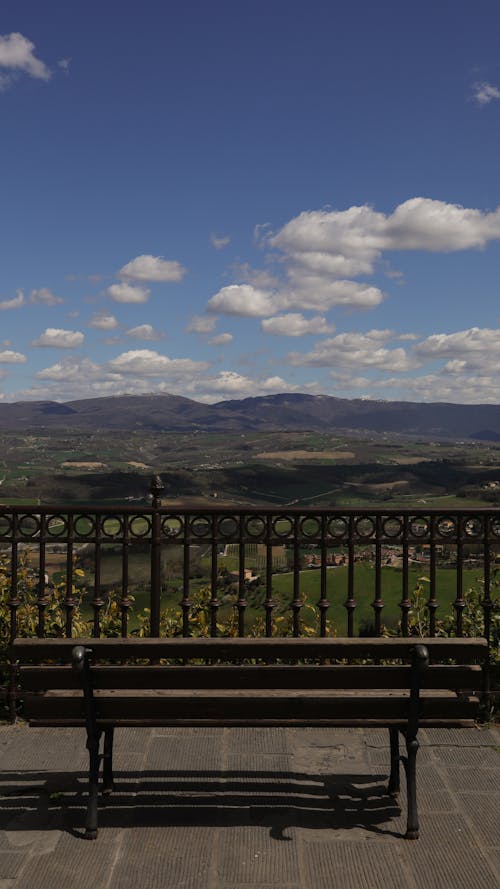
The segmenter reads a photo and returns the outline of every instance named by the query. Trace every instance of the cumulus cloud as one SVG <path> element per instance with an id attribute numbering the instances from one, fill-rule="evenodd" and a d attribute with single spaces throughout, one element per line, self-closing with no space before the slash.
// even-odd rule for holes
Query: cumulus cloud
<path id="1" fill-rule="evenodd" d="M 63 298 L 54 294 L 49 288 L 41 288 L 32 290 L 28 301 L 33 304 L 40 304 L 50 306 L 58 305 L 64 302 Z"/>
<path id="2" fill-rule="evenodd" d="M 211 312 L 219 312 L 225 314 L 236 315 L 248 317 L 256 317 L 273 314 L 276 309 L 273 294 L 267 291 L 258 289 L 248 284 L 229 285 L 222 288 L 209 299 L 207 308 Z"/>
<path id="3" fill-rule="evenodd" d="M 489 104 L 495 100 L 500 100 L 500 89 L 496 86 L 488 82 L 483 81 L 474 84 L 473 89 L 473 98 L 478 105 L 483 106 Z"/>
<path id="4" fill-rule="evenodd" d="M 81 346 L 84 341 L 84 335 L 82 332 L 53 328 L 47 328 L 41 336 L 32 341 L 32 346 L 41 347 L 46 347 L 70 349 Z"/>
<path id="5" fill-rule="evenodd" d="M 144 303 L 148 301 L 151 292 L 148 288 L 130 284 L 126 282 L 120 283 L 111 285 L 107 290 L 107 294 L 113 301 L 121 303 Z"/>
<path id="6" fill-rule="evenodd" d="M 137 281 L 154 282 L 180 282 L 186 273 L 186 269 L 177 261 L 165 260 L 161 257 L 145 254 L 137 257 L 122 267 L 118 273 L 120 278 Z"/>
<path id="7" fill-rule="evenodd" d="M 219 345 L 224 345 L 228 344 L 233 341 L 234 338 L 232 334 L 228 333 L 222 333 L 212 338 L 208 341 L 210 345 L 221 346 Z"/>
<path id="8" fill-rule="evenodd" d="M 261 323 L 261 328 L 264 333 L 285 336 L 291 336 L 296 337 L 311 334 L 329 334 L 334 332 L 335 328 L 334 324 L 328 324 L 326 320 L 323 316 L 317 316 L 307 319 L 300 313 L 291 313 L 264 319 Z"/>
<path id="9" fill-rule="evenodd" d="M 217 236 L 214 232 L 210 236 L 210 240 L 213 247 L 217 250 L 221 250 L 229 244 L 231 240 L 229 236 Z"/>
<path id="10" fill-rule="evenodd" d="M 85 388 L 94 380 L 99 378 L 102 374 L 102 369 L 99 365 L 87 358 L 68 358 L 60 361 L 51 366 L 38 371 L 34 376 L 38 379 L 60 382 L 67 384 L 72 384 L 76 383 Z"/>
<path id="11" fill-rule="evenodd" d="M 260 246 L 272 251 L 269 258 L 280 260 L 281 274 L 273 275 L 266 271 L 259 272 L 246 265 L 235 266 L 233 272 L 240 280 L 222 288 L 209 299 L 208 310 L 247 317 L 270 316 L 285 312 L 307 310 L 322 313 L 338 306 L 357 309 L 371 309 L 379 305 L 385 296 L 378 287 L 356 279 L 374 274 L 379 263 L 383 268 L 383 252 L 402 250 L 423 250 L 435 253 L 484 248 L 490 241 L 500 240 L 500 208 L 490 212 L 423 197 L 416 197 L 403 202 L 387 215 L 366 205 L 353 206 L 345 210 L 321 210 L 305 211 L 290 220 L 276 232 L 261 227 L 258 234 Z"/>
<path id="12" fill-rule="evenodd" d="M 5 69 L 5 73 L 0 74 L 0 90 L 5 90 L 11 85 L 20 73 L 24 73 L 33 78 L 45 81 L 49 80 L 51 76 L 51 71 L 44 62 L 37 58 L 34 52 L 36 46 L 29 39 L 17 32 L 4 35 L 0 35 L 0 69 Z"/>
<path id="13" fill-rule="evenodd" d="M 415 355 L 421 360 L 451 359 L 446 366 L 447 372 L 467 369 L 500 367 L 500 328 L 493 329 L 474 327 L 450 334 L 434 334 L 417 344 L 414 348 Z"/>
<path id="14" fill-rule="evenodd" d="M 200 334 L 205 334 L 213 332 L 216 326 L 216 318 L 213 317 L 201 316 L 196 315 L 191 318 L 186 327 L 186 332 Z"/>
<path id="15" fill-rule="evenodd" d="M 414 369 L 418 366 L 418 362 L 409 356 L 403 348 L 386 348 L 387 341 L 393 338 L 393 332 L 386 330 L 371 330 L 365 334 L 351 333 L 344 333 L 317 343 L 312 351 L 308 353 L 291 352 L 288 356 L 288 362 L 294 366 L 339 367 L 350 367 L 357 368 L 361 367 L 393 372 L 402 372 Z"/>
<path id="16" fill-rule="evenodd" d="M 0 363 L 19 364 L 26 363 L 27 359 L 25 355 L 21 353 L 10 350 L 4 350 L 0 352 Z"/>
<path id="17" fill-rule="evenodd" d="M 108 362 L 107 367 L 113 371 L 122 374 L 136 374 L 140 376 L 167 376 L 175 378 L 193 375 L 194 373 L 206 370 L 210 365 L 206 362 L 199 362 L 188 358 L 172 359 L 155 351 L 146 349 L 142 350 L 133 350 L 125 352 Z"/>
<path id="18" fill-rule="evenodd" d="M 20 290 L 16 290 L 16 296 L 11 299 L 7 300 L 0 301 L 0 310 L 8 310 L 20 308 L 24 303 L 24 293 Z"/>
<path id="19" fill-rule="evenodd" d="M 89 321 L 88 326 L 100 330 L 110 330 L 115 329 L 118 325 L 118 320 L 110 313 L 104 311 L 94 315 Z"/>
<path id="20" fill-rule="evenodd" d="M 152 325 L 148 324 L 141 324 L 126 331 L 127 336 L 147 341 L 156 341 L 163 338 L 163 333 L 154 329 Z"/>
<path id="21" fill-rule="evenodd" d="M 278 376 L 264 378 L 256 380 L 242 375 L 234 371 L 224 370 L 215 376 L 197 380 L 191 388 L 191 394 L 195 394 L 200 400 L 211 402 L 215 400 L 234 399 L 291 391 L 297 391 L 297 387 L 289 384 L 282 378 Z"/>

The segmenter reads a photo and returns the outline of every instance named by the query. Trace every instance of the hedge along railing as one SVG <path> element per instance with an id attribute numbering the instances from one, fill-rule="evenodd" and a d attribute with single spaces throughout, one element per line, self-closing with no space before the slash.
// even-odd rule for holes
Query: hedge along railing
<path id="1" fill-rule="evenodd" d="M 425 611 L 425 634 L 484 635 L 491 644 L 498 645 L 497 576 L 500 570 L 500 509 L 303 509 L 218 508 L 172 509 L 161 503 L 163 487 L 158 476 L 152 480 L 150 507 L 0 506 L 0 559 L 3 564 L 3 600 L 8 612 L 2 631 L 4 644 L 20 635 L 81 635 L 98 636 L 106 632 L 124 636 L 138 631 L 157 637 L 168 632 L 186 636 L 202 632 L 214 636 L 228 631 L 238 636 L 313 633 L 320 635 L 380 635 L 385 632 L 384 563 L 390 560 L 398 565 L 401 598 L 397 605 L 398 619 L 392 628 L 405 637 L 420 630 Z M 177 561 L 176 603 L 180 611 L 176 620 L 163 621 L 169 563 Z M 443 602 L 441 587 L 444 569 L 453 582 L 452 613 L 444 626 L 437 612 Z M 318 598 L 314 603 L 307 601 L 304 571 L 307 563 L 316 567 Z M 255 596 L 246 569 L 255 550 L 260 554 L 259 596 Z M 277 551 L 288 568 L 287 594 L 275 593 Z M 113 584 L 102 578 L 110 548 L 119 564 L 118 582 Z M 465 572 L 472 567 L 478 579 L 471 612 Z M 149 615 L 136 617 L 133 593 L 148 601 Z M 140 550 L 142 581 L 133 581 L 131 559 Z M 206 622 L 202 630 L 192 614 L 203 596 Z M 206 580 L 202 593 L 193 577 L 193 563 Z M 227 612 L 230 601 L 235 619 L 221 627 L 220 616 Z M 372 619 L 356 620 L 357 609 L 365 613 L 368 596 Z M 366 587 L 367 573 L 357 570 L 362 563 L 370 567 L 371 589 Z M 115 591 L 113 620 L 109 620 L 110 587 Z M 86 593 L 82 601 L 78 586 L 84 572 Z M 234 580 L 223 567 L 228 561 L 235 565 Z M 57 553 L 62 566 L 49 577 Z M 421 576 L 415 599 L 414 567 Z M 30 599 L 31 622 L 26 620 L 26 599 Z M 345 572 L 329 570 L 341 562 Z M 205 568 L 200 568 L 200 550 Z"/>

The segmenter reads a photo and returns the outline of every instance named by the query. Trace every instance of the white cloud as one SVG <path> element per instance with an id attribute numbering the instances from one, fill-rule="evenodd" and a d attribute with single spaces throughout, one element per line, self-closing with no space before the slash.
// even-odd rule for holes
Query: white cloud
<path id="1" fill-rule="evenodd" d="M 16 290 L 16 297 L 9 300 L 0 301 L 0 310 L 8 310 L 20 308 L 24 303 L 24 293 L 20 290 Z"/>
<path id="2" fill-rule="evenodd" d="M 0 81 L 0 89 L 7 89 L 19 73 L 24 73 L 36 79 L 47 81 L 51 78 L 51 72 L 47 65 L 34 55 L 35 45 L 20 33 L 14 32 L 6 35 L 0 35 L 0 68 L 6 69 L 7 73 L 2 75 Z"/>
<path id="3" fill-rule="evenodd" d="M 136 281 L 157 282 L 180 282 L 186 273 L 186 269 L 177 261 L 164 260 L 162 257 L 158 257 L 151 255 L 140 255 L 122 267 L 118 273 L 119 277 Z"/>
<path id="4" fill-rule="evenodd" d="M 216 376 L 198 380 L 191 386 L 190 394 L 202 401 L 211 402 L 218 400 L 235 399 L 289 391 L 297 391 L 297 387 L 289 384 L 282 378 L 278 376 L 270 377 L 256 380 L 228 370 L 222 371 Z"/>
<path id="5" fill-rule="evenodd" d="M 232 334 L 228 333 L 222 333 L 212 338 L 208 341 L 210 345 L 216 345 L 214 346 L 224 345 L 228 344 L 233 341 L 234 338 Z"/>
<path id="6" fill-rule="evenodd" d="M 53 328 L 47 328 L 43 334 L 32 342 L 33 346 L 41 347 L 64 348 L 73 348 L 81 346 L 84 341 L 84 335 L 82 332 Z"/>
<path id="7" fill-rule="evenodd" d="M 88 326 L 96 329 L 105 330 L 111 330 L 118 327 L 118 320 L 111 314 L 105 311 L 95 314 L 88 323 Z"/>
<path id="8" fill-rule="evenodd" d="M 0 352 L 0 363 L 10 363 L 15 364 L 26 363 L 27 359 L 25 355 L 11 350 L 4 350 Z"/>
<path id="9" fill-rule="evenodd" d="M 217 236 L 214 232 L 210 236 L 210 240 L 213 247 L 217 250 L 221 250 L 229 244 L 231 240 L 229 236 Z"/>
<path id="10" fill-rule="evenodd" d="M 186 327 L 186 332 L 190 333 L 203 334 L 214 332 L 216 325 L 216 318 L 212 317 L 194 315 L 190 320 Z"/>
<path id="11" fill-rule="evenodd" d="M 49 380 L 67 384 L 72 384 L 77 383 L 79 387 L 77 391 L 86 391 L 90 383 L 101 376 L 102 372 L 101 367 L 87 358 L 75 358 L 71 357 L 60 361 L 51 366 L 37 372 L 35 375 L 37 379 Z"/>
<path id="12" fill-rule="evenodd" d="M 149 288 L 129 284 L 125 281 L 120 283 L 111 285 L 107 290 L 107 293 L 114 302 L 125 303 L 144 303 L 148 301 L 150 294 Z"/>
<path id="13" fill-rule="evenodd" d="M 433 334 L 415 346 L 414 351 L 417 357 L 424 360 L 451 359 L 448 363 L 447 370 L 459 367 L 452 362 L 460 360 L 460 369 L 484 368 L 486 370 L 493 368 L 500 368 L 500 328 L 492 329 L 475 327 L 450 334 Z"/>
<path id="14" fill-rule="evenodd" d="M 488 82 L 479 82 L 474 84 L 473 89 L 473 98 L 477 103 L 478 105 L 483 106 L 489 104 L 494 100 L 500 100 L 500 89 L 496 86 Z"/>
<path id="15" fill-rule="evenodd" d="M 126 336 L 133 337 L 147 341 L 156 341 L 163 338 L 163 333 L 154 329 L 151 324 L 141 324 L 126 331 Z"/>
<path id="16" fill-rule="evenodd" d="M 190 376 L 200 371 L 206 370 L 210 365 L 206 362 L 198 362 L 191 359 L 171 359 L 152 350 L 133 350 L 125 352 L 108 362 L 108 368 L 115 372 L 122 374 L 132 374 L 142 376 L 167 376 L 172 378 Z"/>
<path id="17" fill-rule="evenodd" d="M 72 59 L 70 58 L 63 58 L 58 61 L 58 67 L 62 69 L 65 73 L 68 73 L 69 69 Z"/>
<path id="18" fill-rule="evenodd" d="M 42 304 L 52 306 L 60 304 L 64 302 L 63 298 L 54 294 L 49 288 L 41 288 L 39 289 L 35 289 L 31 291 L 29 299 L 30 303 L 35 304 Z"/>
<path id="19" fill-rule="evenodd" d="M 282 272 L 279 276 L 256 270 L 245 264 L 234 267 L 233 273 L 240 281 L 223 287 L 208 300 L 208 311 L 247 317 L 272 316 L 292 310 L 324 313 L 336 306 L 360 309 L 374 308 L 382 302 L 384 295 L 378 287 L 353 279 L 373 274 L 385 251 L 418 250 L 443 253 L 484 247 L 491 241 L 500 239 L 500 208 L 489 212 L 423 197 L 415 197 L 402 203 L 390 214 L 381 213 L 368 206 L 353 206 L 344 211 L 330 210 L 304 211 L 273 233 L 266 226 L 260 240 L 261 246 L 278 252 L 270 255 L 280 260 Z"/>
<path id="20" fill-rule="evenodd" d="M 385 371 L 396 372 L 402 372 L 414 369 L 418 366 L 418 362 L 408 356 L 403 348 L 387 349 L 384 344 L 394 336 L 393 332 L 388 330 L 372 330 L 365 334 L 351 333 L 344 333 L 317 343 L 312 351 L 308 353 L 291 352 L 288 356 L 288 362 L 294 366 L 298 366 L 372 368 Z"/>
<path id="21" fill-rule="evenodd" d="M 275 301 L 272 294 L 264 290 L 260 290 L 248 284 L 232 285 L 223 287 L 209 299 L 207 309 L 212 312 L 249 317 L 256 317 L 273 314 L 276 310 Z"/>
<path id="22" fill-rule="evenodd" d="M 323 316 L 317 316 L 307 319 L 300 313 L 290 313 L 279 316 L 272 317 L 261 321 L 261 328 L 264 333 L 285 336 L 301 336 L 309 334 L 330 334 L 334 332 L 335 328 L 334 324 L 329 324 Z"/>

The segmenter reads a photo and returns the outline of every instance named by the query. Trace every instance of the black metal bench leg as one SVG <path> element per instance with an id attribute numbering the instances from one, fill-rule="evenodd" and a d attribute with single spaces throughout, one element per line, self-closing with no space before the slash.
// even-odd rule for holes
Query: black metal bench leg
<path id="1" fill-rule="evenodd" d="M 114 730 L 112 727 L 104 729 L 104 744 L 103 767 L 103 794 L 110 795 L 114 789 L 113 772 L 113 738 Z"/>
<path id="2" fill-rule="evenodd" d="M 388 786 L 388 794 L 395 797 L 400 793 L 400 766 L 399 743 L 399 728 L 389 727 L 390 738 L 391 768 Z"/>
<path id="3" fill-rule="evenodd" d="M 100 736 L 100 732 L 88 738 L 87 746 L 89 751 L 89 775 L 88 796 L 87 811 L 85 829 L 85 839 L 96 839 L 98 830 L 98 808 L 99 776 L 100 757 L 99 752 Z"/>
<path id="4" fill-rule="evenodd" d="M 406 773 L 408 809 L 406 839 L 418 839 L 419 833 L 418 813 L 417 809 L 416 786 L 416 758 L 419 746 L 416 735 L 406 737 L 407 757 L 403 758 Z"/>

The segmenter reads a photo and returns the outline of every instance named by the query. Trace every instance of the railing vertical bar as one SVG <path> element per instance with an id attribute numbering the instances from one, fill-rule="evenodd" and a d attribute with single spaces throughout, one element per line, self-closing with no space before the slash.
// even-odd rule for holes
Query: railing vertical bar
<path id="1" fill-rule="evenodd" d="M 294 516 L 293 558 L 293 598 L 291 603 L 293 627 L 293 636 L 296 637 L 300 636 L 300 611 L 303 604 L 300 594 L 300 543 L 301 519 L 299 515 Z"/>
<path id="2" fill-rule="evenodd" d="M 436 517 L 432 514 L 429 519 L 430 523 L 429 548 L 430 546 L 429 577 L 430 584 L 429 589 L 429 598 L 427 604 L 429 615 L 429 635 L 434 638 L 436 631 L 436 611 L 438 606 L 438 602 L 436 596 L 436 544 L 435 540 L 436 528 Z"/>
<path id="3" fill-rule="evenodd" d="M 377 514 L 375 523 L 376 531 L 375 554 L 375 591 L 374 600 L 372 604 L 374 611 L 374 627 L 376 636 L 381 636 L 381 614 L 384 604 L 382 597 L 382 545 L 381 541 L 382 529 L 381 517 Z"/>
<path id="4" fill-rule="evenodd" d="M 248 603 L 246 598 L 245 579 L 245 544 L 243 540 L 243 535 L 244 525 L 243 516 L 239 517 L 239 536 L 238 551 L 239 555 L 238 572 L 238 597 L 237 601 L 238 621 L 238 637 L 244 637 L 245 633 L 245 611 Z"/>
<path id="5" fill-rule="evenodd" d="M 344 604 L 347 611 L 347 634 L 350 638 L 354 636 L 354 612 L 356 607 L 356 603 L 354 595 L 354 573 L 355 549 L 353 537 L 354 535 L 354 519 L 352 515 L 349 518 L 348 547 L 348 581 L 347 598 Z"/>
<path id="6" fill-rule="evenodd" d="M 122 575 L 121 598 L 119 604 L 121 615 L 121 634 L 124 639 L 128 636 L 128 625 L 130 604 L 129 591 L 129 547 L 130 543 L 129 536 L 129 521 L 126 514 L 123 518 L 122 555 L 122 560 L 121 571 Z"/>
<path id="7" fill-rule="evenodd" d="M 327 595 L 327 559 L 328 555 L 327 546 L 327 530 L 328 528 L 326 515 L 321 515 L 321 529 L 320 556 L 321 560 L 320 567 L 320 597 L 317 606 L 319 610 L 320 626 L 320 636 L 324 638 L 327 634 L 327 614 L 330 604 Z"/>
<path id="8" fill-rule="evenodd" d="M 484 516 L 484 530 L 483 553 L 483 577 L 484 583 L 482 605 L 484 620 L 484 635 L 487 640 L 489 650 L 491 643 L 491 617 L 493 606 L 491 594 L 491 559 L 492 555 L 490 547 L 490 524 L 488 517 Z"/>
<path id="9" fill-rule="evenodd" d="M 18 515 L 14 512 L 12 520 L 11 561 L 10 569 L 11 571 L 11 580 L 9 601 L 10 623 L 10 643 L 12 644 L 17 635 L 17 612 L 21 603 L 18 594 Z M 9 716 L 11 722 L 15 722 L 17 714 L 17 668 L 15 663 L 11 662 L 9 674 L 8 702 Z"/>
<path id="10" fill-rule="evenodd" d="M 402 546 L 402 598 L 400 603 L 401 615 L 401 630 L 403 637 L 407 637 L 409 633 L 409 612 L 411 608 L 411 603 L 409 597 L 409 520 L 407 515 L 403 515 Z"/>
<path id="11" fill-rule="evenodd" d="M 190 616 L 192 604 L 190 598 L 190 539 L 189 535 L 190 521 L 189 515 L 185 513 L 184 518 L 183 562 L 183 583 L 181 604 L 182 614 L 182 635 L 187 638 L 190 634 Z"/>
<path id="12" fill-rule="evenodd" d="M 104 602 L 101 595 L 101 520 L 100 515 L 96 515 L 95 520 L 95 547 L 94 584 L 94 593 L 92 601 L 93 615 L 93 636 L 97 639 L 100 635 L 100 615 Z"/>
<path id="13" fill-rule="evenodd" d="M 153 496 L 152 512 L 151 519 L 151 599 L 150 603 L 151 613 L 151 637 L 160 637 L 160 632 L 161 583 L 161 526 L 159 510 L 161 502 L 159 496 Z"/>
<path id="14" fill-rule="evenodd" d="M 264 604 L 265 612 L 265 629 L 266 637 L 271 637 L 273 633 L 273 611 L 276 606 L 276 603 L 273 597 L 272 585 L 273 571 L 273 552 L 272 541 L 273 519 L 270 513 L 266 518 L 266 527 L 265 531 L 266 539 L 266 592 Z"/>
<path id="15" fill-rule="evenodd" d="M 46 515 L 41 513 L 40 517 L 38 571 L 38 596 L 37 600 L 38 614 L 38 622 L 37 633 L 38 637 L 43 638 L 45 634 L 45 613 L 48 602 L 47 595 L 45 578 L 46 568 Z"/>
<path id="16" fill-rule="evenodd" d="M 66 561 L 66 579 L 65 600 L 64 605 L 66 616 L 66 620 L 65 633 L 67 638 L 72 638 L 73 622 L 73 615 L 75 604 L 73 592 L 74 547 L 74 516 L 71 514 L 67 514 L 66 522 L 67 526 Z"/>
<path id="17" fill-rule="evenodd" d="M 465 607 L 465 602 L 463 594 L 463 559 L 464 555 L 463 540 L 463 536 L 466 532 L 465 523 L 461 521 L 460 517 L 457 517 L 456 522 L 457 522 L 456 529 L 457 536 L 456 543 L 456 598 L 454 603 L 454 607 L 456 615 L 456 633 L 459 638 L 463 635 L 463 610 Z"/>
<path id="18" fill-rule="evenodd" d="M 213 638 L 217 636 L 217 630 L 218 612 L 220 605 L 218 597 L 218 565 L 217 561 L 218 551 L 218 547 L 216 539 L 216 517 L 213 515 L 213 537 L 211 547 L 211 588 L 210 611 L 210 634 Z"/>

